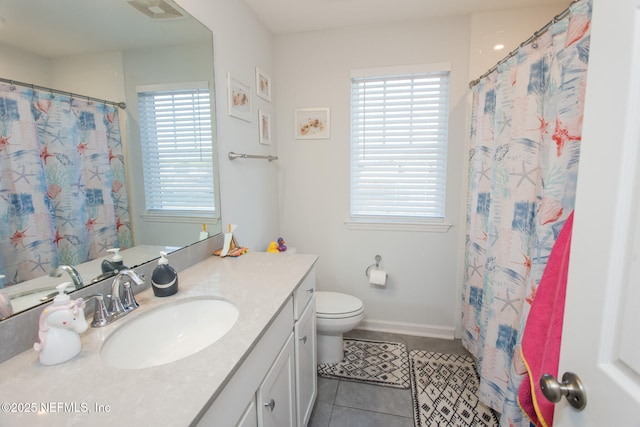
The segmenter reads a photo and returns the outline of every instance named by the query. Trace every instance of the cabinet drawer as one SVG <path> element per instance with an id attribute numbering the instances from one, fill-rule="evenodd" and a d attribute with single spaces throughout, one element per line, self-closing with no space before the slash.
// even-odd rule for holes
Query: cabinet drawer
<path id="1" fill-rule="evenodd" d="M 294 292 L 293 300 L 294 306 L 294 317 L 296 320 L 300 318 L 307 304 L 311 299 L 316 288 L 315 267 L 310 270 L 308 274 L 302 282 L 296 289 Z"/>

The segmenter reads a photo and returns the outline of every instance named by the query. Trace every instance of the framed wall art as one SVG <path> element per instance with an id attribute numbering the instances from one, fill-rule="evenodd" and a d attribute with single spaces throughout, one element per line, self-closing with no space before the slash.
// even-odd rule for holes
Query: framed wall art
<path id="1" fill-rule="evenodd" d="M 256 91 L 258 96 L 270 102 L 271 100 L 271 78 L 256 66 Z"/>
<path id="2" fill-rule="evenodd" d="M 267 145 L 271 145 L 271 125 L 270 114 L 266 113 L 259 109 L 258 119 L 259 125 L 259 143 Z"/>
<path id="3" fill-rule="evenodd" d="M 228 72 L 227 76 L 228 92 L 228 109 L 229 115 L 243 120 L 251 122 L 251 87 L 233 77 Z"/>
<path id="4" fill-rule="evenodd" d="M 295 132 L 294 134 L 296 139 L 330 139 L 330 108 L 300 108 L 295 110 L 294 118 Z"/>

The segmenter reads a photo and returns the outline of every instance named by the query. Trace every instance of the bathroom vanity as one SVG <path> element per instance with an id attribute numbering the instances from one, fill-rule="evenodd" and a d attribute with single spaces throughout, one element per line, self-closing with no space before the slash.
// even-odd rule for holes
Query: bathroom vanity
<path id="1" fill-rule="evenodd" d="M 156 298 L 150 288 L 136 295 L 140 308 L 103 328 L 91 328 L 82 335 L 82 350 L 79 356 L 61 365 L 41 366 L 36 351 L 28 350 L 0 364 L 0 426 L 62 426 L 85 423 L 94 425 L 253 426 L 305 426 L 309 419 L 316 395 L 315 270 L 316 256 L 261 253 L 249 253 L 237 258 L 208 258 L 179 273 L 179 292 L 172 297 Z M 164 305 L 195 298 L 218 298 L 232 303 L 238 309 L 238 319 L 226 334 L 204 349 L 175 361 L 147 368 L 125 369 L 110 367 L 101 356 L 101 349 L 108 337 L 128 322 L 134 322 Z"/>

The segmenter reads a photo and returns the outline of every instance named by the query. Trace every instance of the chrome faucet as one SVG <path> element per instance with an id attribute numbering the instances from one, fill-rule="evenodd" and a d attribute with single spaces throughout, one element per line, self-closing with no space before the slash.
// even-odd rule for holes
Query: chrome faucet
<path id="1" fill-rule="evenodd" d="M 77 270 L 73 266 L 69 265 L 59 265 L 51 274 L 52 277 L 62 277 L 63 272 L 67 272 L 70 276 L 75 287 L 75 289 L 81 289 L 84 285 L 82 278 Z"/>
<path id="2" fill-rule="evenodd" d="M 91 324 L 92 327 L 100 327 L 105 326 L 134 310 L 139 306 L 134 297 L 131 287 L 131 281 L 137 285 L 141 285 L 145 283 L 142 275 L 139 275 L 133 270 L 126 269 L 119 272 L 116 276 L 112 284 L 111 295 L 106 296 L 109 300 L 109 307 L 107 308 L 104 294 L 98 294 L 91 295 L 84 298 L 85 302 L 95 298 L 95 304 L 93 320 Z M 124 290 L 124 294 L 121 298 L 121 286 Z"/>
<path id="3" fill-rule="evenodd" d="M 131 280 L 136 285 L 141 285 L 145 283 L 142 277 L 133 270 L 126 269 L 118 272 L 112 284 L 112 288 L 109 309 L 109 313 L 111 320 L 115 320 L 138 307 L 138 304 L 135 300 L 131 286 Z M 121 286 L 124 290 L 124 295 L 121 297 Z"/>

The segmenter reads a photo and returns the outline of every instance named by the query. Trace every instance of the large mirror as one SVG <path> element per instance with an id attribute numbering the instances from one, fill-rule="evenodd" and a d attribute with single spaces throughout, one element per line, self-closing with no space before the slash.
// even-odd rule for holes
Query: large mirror
<path id="1" fill-rule="evenodd" d="M 171 251 L 195 242 L 200 238 L 203 224 L 207 225 L 209 236 L 221 232 L 215 133 L 214 81 L 212 32 L 188 14 L 177 4 L 168 0 L 14 0 L 0 2 L 0 76 L 3 80 L 30 84 L 98 99 L 126 103 L 126 108 L 119 111 L 132 239 L 132 248 L 122 251 L 123 263 L 131 268 L 158 257 L 159 250 Z M 137 92 L 143 86 L 188 83 L 205 82 L 210 90 L 215 184 L 215 214 L 203 216 L 184 215 L 170 218 L 146 213 Z M 62 281 L 71 281 L 67 273 L 60 278 L 50 277 L 53 268 L 49 266 L 41 276 L 0 289 L 12 299 L 15 313 L 45 302 L 47 296 Z M 85 286 L 101 275 L 101 262 L 112 257 L 106 254 L 75 267 L 82 274 Z M 8 226 L 0 221 L 0 228 Z"/>

